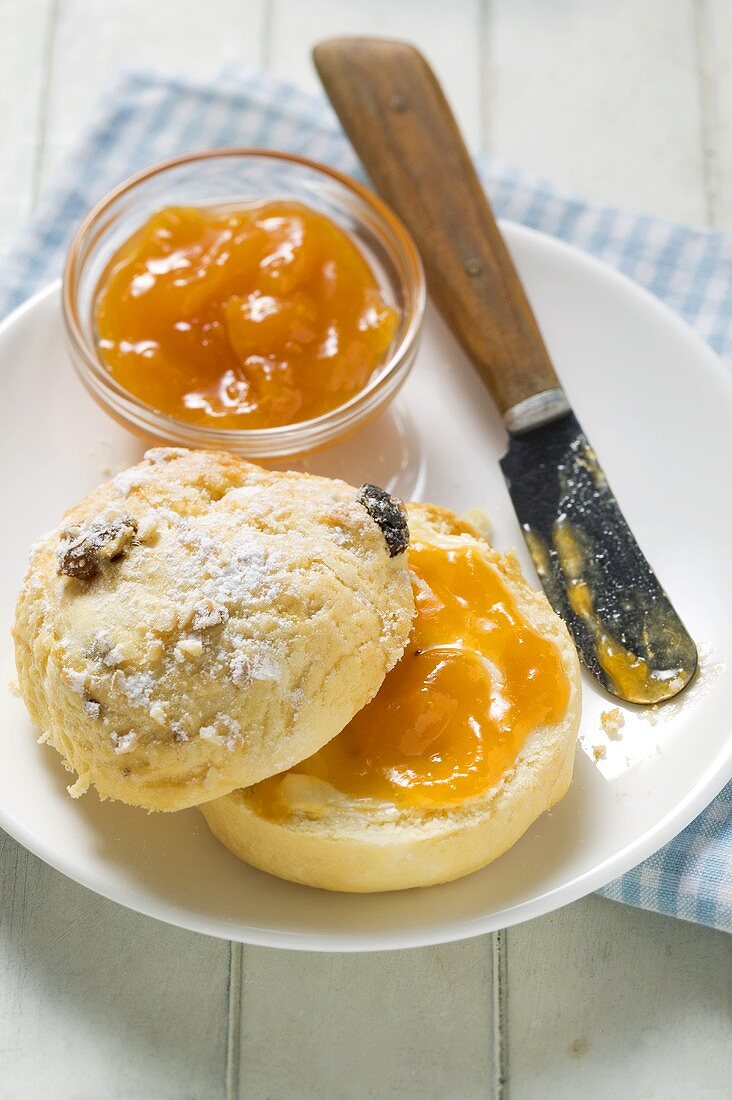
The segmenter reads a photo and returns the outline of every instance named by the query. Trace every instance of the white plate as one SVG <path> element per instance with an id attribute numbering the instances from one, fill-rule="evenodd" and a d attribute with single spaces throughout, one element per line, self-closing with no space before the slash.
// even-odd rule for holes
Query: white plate
<path id="1" fill-rule="evenodd" d="M 198 811 L 153 815 L 88 795 L 75 803 L 64 792 L 69 778 L 53 749 L 38 746 L 22 704 L 6 684 L 12 674 L 12 652 L 7 633 L 29 543 L 57 522 L 62 512 L 117 466 L 138 460 L 143 447 L 95 406 L 74 376 L 64 350 L 58 286 L 51 287 L 27 303 L 0 327 L 1 420 L 0 461 L 4 482 L 0 570 L 3 684 L 0 699 L 0 823 L 22 844 L 77 881 L 133 909 L 185 927 L 254 944 L 317 950 L 370 950 L 438 943 L 491 931 L 550 911 L 610 881 L 659 848 L 699 813 L 729 777 L 732 687 L 718 665 L 732 654 L 729 479 L 731 468 L 732 383 L 706 345 L 649 294 L 593 260 L 543 235 L 506 224 L 506 236 L 542 325 L 552 357 L 635 532 L 693 636 L 711 651 L 700 681 L 654 725 L 628 707 L 622 741 L 610 741 L 601 729 L 600 712 L 616 704 L 585 680 L 584 715 L 574 779 L 567 797 L 497 863 L 454 884 L 373 896 L 334 895 L 282 882 L 239 863 L 211 837 Z M 483 505 L 493 517 L 495 543 L 503 549 L 517 544 L 528 575 L 533 574 L 497 463 L 506 437 L 487 393 L 438 319 L 430 316 L 416 368 L 393 408 L 358 436 L 309 460 L 308 468 L 359 483 L 367 480 L 460 510 Z M 595 761 L 596 745 L 605 746 L 606 759 Z"/>

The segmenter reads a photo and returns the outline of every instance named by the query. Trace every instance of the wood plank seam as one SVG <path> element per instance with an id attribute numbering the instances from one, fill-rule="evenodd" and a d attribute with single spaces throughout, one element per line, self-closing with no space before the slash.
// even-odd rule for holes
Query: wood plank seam
<path id="1" fill-rule="evenodd" d="M 59 18 L 60 0 L 52 0 L 47 20 L 42 60 L 43 69 L 42 82 L 39 98 L 39 104 L 31 187 L 31 201 L 33 206 L 38 199 L 44 163 L 51 93 L 53 83 L 54 55 Z"/>
<path id="2" fill-rule="evenodd" d="M 714 124 L 716 113 L 716 100 L 714 80 L 710 58 L 709 25 L 706 0 L 694 0 L 694 25 L 697 79 L 699 87 L 700 131 L 702 162 L 702 180 L 704 193 L 706 222 L 709 226 L 716 227 L 719 219 L 719 186 L 717 157 L 714 136 Z"/>
<path id="3" fill-rule="evenodd" d="M 243 947 L 241 943 L 229 941 L 229 959 L 227 1025 L 225 1076 L 225 1100 L 238 1100 L 239 1095 L 241 1055 L 241 1032 L 243 969 Z"/>
<path id="4" fill-rule="evenodd" d="M 491 936 L 492 958 L 493 1040 L 492 1064 L 493 1068 L 493 1092 L 494 1100 L 509 1100 L 509 1082 L 510 1076 L 508 1018 L 508 930 L 504 929 L 496 932 Z"/>

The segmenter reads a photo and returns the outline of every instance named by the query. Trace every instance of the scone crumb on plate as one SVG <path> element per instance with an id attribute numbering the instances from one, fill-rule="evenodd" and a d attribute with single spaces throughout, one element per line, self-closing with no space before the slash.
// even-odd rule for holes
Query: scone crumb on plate
<path id="1" fill-rule="evenodd" d="M 600 717 L 600 723 L 603 730 L 611 739 L 616 740 L 622 739 L 622 735 L 620 732 L 625 723 L 625 717 L 618 707 L 605 711 L 601 712 Z"/>
<path id="2" fill-rule="evenodd" d="M 592 750 L 594 759 L 598 762 L 606 758 L 607 752 L 605 745 L 600 744 L 592 745 Z"/>

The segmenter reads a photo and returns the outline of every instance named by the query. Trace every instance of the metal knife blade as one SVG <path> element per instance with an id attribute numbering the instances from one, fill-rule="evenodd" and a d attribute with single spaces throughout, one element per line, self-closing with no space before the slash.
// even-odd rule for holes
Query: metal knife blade
<path id="1" fill-rule="evenodd" d="M 634 703 L 651 704 L 673 697 L 686 686 L 697 668 L 697 649 L 632 534 L 593 450 L 572 411 L 528 432 L 509 436 L 509 449 L 500 464 L 538 576 L 553 607 L 569 626 L 583 663 L 609 693 Z"/>

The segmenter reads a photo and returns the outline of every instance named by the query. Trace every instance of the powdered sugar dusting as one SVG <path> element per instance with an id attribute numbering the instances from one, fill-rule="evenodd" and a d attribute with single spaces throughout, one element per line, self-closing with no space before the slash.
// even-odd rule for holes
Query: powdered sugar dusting
<path id="1" fill-rule="evenodd" d="M 229 613 L 225 604 L 217 603 L 210 599 L 202 599 L 194 606 L 193 613 L 192 626 L 194 630 L 204 630 L 225 623 L 229 617 Z"/>
<path id="2" fill-rule="evenodd" d="M 64 671 L 66 679 L 73 692 L 81 696 L 85 694 L 88 678 L 86 673 L 77 671 L 67 667 Z"/>
<path id="3" fill-rule="evenodd" d="M 141 543 L 149 542 L 158 532 L 158 518 L 152 509 L 143 514 L 138 523 L 138 538 Z"/>
<path id="4" fill-rule="evenodd" d="M 121 755 L 130 752 L 134 749 L 138 734 L 134 731 L 130 731 L 123 735 L 119 735 L 116 733 L 111 733 L 111 739 L 113 743 L 115 753 Z"/>
<path id="5" fill-rule="evenodd" d="M 374 522 L 343 483 L 302 482 L 292 474 L 273 477 L 250 466 L 243 486 L 225 487 L 237 478 L 194 456 L 165 472 L 158 467 L 188 454 L 183 448 L 153 448 L 146 453 L 144 465 L 117 473 L 111 484 L 118 500 L 106 507 L 136 523 L 133 551 L 114 577 L 102 577 L 74 631 L 64 641 L 64 672 L 88 719 L 99 721 L 100 734 L 119 756 L 147 746 L 202 741 L 233 751 L 244 742 L 250 712 L 269 722 L 270 699 L 288 707 L 291 722 L 307 702 L 304 693 L 311 619 L 335 606 L 344 624 L 342 645 L 333 645 L 333 665 L 352 644 L 378 643 L 379 628 L 385 645 L 392 646 L 403 619 L 404 574 L 391 576 Z M 145 496 L 120 501 L 145 485 Z M 329 672 L 330 655 L 323 655 L 324 676 Z M 378 592 L 378 579 L 385 578 L 386 590 Z"/>
<path id="6" fill-rule="evenodd" d="M 159 464 L 167 462 L 179 457 L 183 457 L 189 453 L 187 449 L 183 448 L 167 447 L 158 447 L 148 449 L 144 455 L 144 459 L 153 464 Z"/>
<path id="7" fill-rule="evenodd" d="M 213 744 L 224 745 L 229 751 L 233 751 L 241 740 L 241 727 L 238 721 L 223 713 L 218 713 L 213 722 L 199 729 L 199 737 Z"/>
<path id="8" fill-rule="evenodd" d="M 248 658 L 242 651 L 237 651 L 230 657 L 229 666 L 231 678 L 236 687 L 242 688 L 247 687 L 252 681 L 251 666 Z"/>
<path id="9" fill-rule="evenodd" d="M 252 680 L 263 681 L 277 681 L 281 675 L 281 668 L 269 653 L 262 653 L 257 656 L 256 660 L 252 663 L 250 672 Z"/>
<path id="10" fill-rule="evenodd" d="M 141 487 L 147 482 L 151 481 L 151 470 L 137 467 L 133 467 L 119 473 L 113 478 L 111 483 L 114 489 L 123 497 L 127 497 L 133 490 Z"/>
<path id="11" fill-rule="evenodd" d="M 155 682 L 153 675 L 150 671 L 134 671 L 126 674 L 120 672 L 118 682 L 119 688 L 132 706 L 150 710 Z"/>

